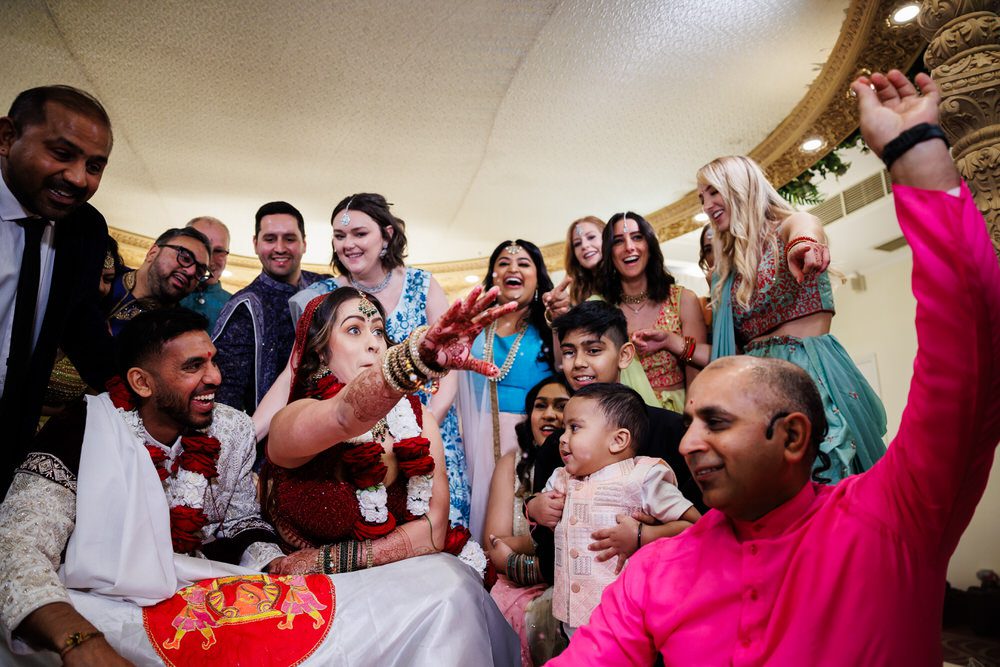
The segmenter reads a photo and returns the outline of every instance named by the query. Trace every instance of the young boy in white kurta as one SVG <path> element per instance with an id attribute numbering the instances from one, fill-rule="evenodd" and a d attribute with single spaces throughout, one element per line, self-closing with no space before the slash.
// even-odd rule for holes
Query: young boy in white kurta
<path id="1" fill-rule="evenodd" d="M 555 530 L 555 567 L 553 599 L 553 615 L 561 621 L 568 635 L 587 622 L 605 587 L 615 579 L 625 560 L 642 542 L 642 523 L 637 531 L 634 544 L 617 550 L 618 560 L 590 550 L 594 530 L 616 526 L 619 516 L 642 512 L 661 522 L 660 534 L 676 534 L 699 518 L 699 513 L 677 488 L 674 472 L 662 459 L 634 455 L 635 447 L 642 437 L 647 418 L 643 401 L 636 392 L 621 384 L 599 384 L 586 385 L 572 397 L 564 409 L 565 432 L 560 439 L 560 451 L 565 467 L 556 469 L 546 484 L 545 491 L 556 490 L 566 495 L 563 514 Z"/>

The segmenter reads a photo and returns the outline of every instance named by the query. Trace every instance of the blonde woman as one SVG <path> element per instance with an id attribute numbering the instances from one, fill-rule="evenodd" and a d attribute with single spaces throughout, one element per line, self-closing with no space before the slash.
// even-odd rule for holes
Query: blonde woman
<path id="1" fill-rule="evenodd" d="M 720 157 L 701 168 L 697 175 L 699 198 L 714 230 L 713 335 L 712 346 L 698 346 L 691 358 L 697 364 L 741 351 L 752 356 L 781 358 L 793 362 L 808 371 L 821 391 L 829 427 L 815 470 L 833 483 L 869 468 L 885 453 L 886 416 L 882 403 L 838 341 L 829 332 L 835 308 L 827 269 L 831 258 L 820 220 L 808 213 L 795 211 L 782 199 L 754 160 L 743 156 Z M 634 341 L 637 347 L 676 349 L 679 342 L 672 337 L 655 338 L 642 331 Z"/>

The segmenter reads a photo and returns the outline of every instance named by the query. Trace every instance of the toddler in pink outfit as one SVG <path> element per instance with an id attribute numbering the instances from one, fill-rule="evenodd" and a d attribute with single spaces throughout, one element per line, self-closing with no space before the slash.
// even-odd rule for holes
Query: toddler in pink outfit
<path id="1" fill-rule="evenodd" d="M 565 431 L 560 440 L 560 451 L 564 464 L 549 479 L 544 490 L 564 493 L 565 502 L 561 519 L 555 529 L 555 565 L 553 599 L 553 615 L 561 621 L 568 636 L 587 622 L 605 587 L 617 577 L 627 557 L 643 544 L 662 536 L 675 535 L 699 518 L 699 513 L 677 488 L 673 470 L 661 459 L 635 455 L 635 446 L 641 441 L 647 418 L 643 401 L 635 391 L 619 384 L 596 383 L 583 387 L 569 400 L 564 410 Z M 634 522 L 621 523 L 622 519 L 637 513 L 649 515 L 662 525 L 630 527 Z M 598 553 L 594 548 L 595 531 L 605 536 L 597 548 L 608 547 Z"/>

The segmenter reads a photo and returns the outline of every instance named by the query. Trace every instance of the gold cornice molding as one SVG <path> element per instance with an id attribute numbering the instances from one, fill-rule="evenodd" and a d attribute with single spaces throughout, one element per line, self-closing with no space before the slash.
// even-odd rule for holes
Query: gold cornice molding
<path id="1" fill-rule="evenodd" d="M 849 93 L 849 85 L 859 74 L 892 69 L 908 70 L 916 60 L 926 43 L 915 22 L 900 26 L 892 26 L 887 19 L 899 4 L 899 0 L 853 0 L 847 12 L 840 36 L 829 58 L 803 98 L 792 111 L 750 154 L 764 169 L 773 183 L 782 185 L 793 179 L 835 147 L 855 130 L 858 124 L 856 105 Z M 662 242 L 700 227 L 692 218 L 700 209 L 696 192 L 691 191 L 675 202 L 647 216 Z M 816 136 L 824 141 L 824 148 L 821 152 L 806 154 L 800 150 L 801 142 Z"/>
<path id="2" fill-rule="evenodd" d="M 857 126 L 856 104 L 848 94 L 850 82 L 861 73 L 895 68 L 905 71 L 910 68 L 926 44 L 915 21 L 903 26 L 891 26 L 887 19 L 901 0 L 853 0 L 846 11 L 840 35 L 828 59 L 802 99 L 791 112 L 750 154 L 764 168 L 772 182 L 783 184 L 794 178 L 851 134 Z M 695 191 L 691 191 L 676 201 L 647 215 L 661 242 L 677 237 L 698 227 L 692 218 L 700 209 Z M 452 298 L 471 287 L 465 279 L 468 275 L 484 276 L 489 258 L 473 258 L 453 261 L 421 264 L 416 265 L 432 272 L 446 293 Z M 227 290 L 234 291 L 251 282 L 261 269 L 256 257 L 230 255 L 228 268 L 234 274 L 222 281 Z M 112 235 L 119 240 L 126 263 L 136 266 L 142 259 L 154 239 L 113 228 Z M 563 270 L 563 241 L 540 247 L 549 272 Z M 809 137 L 820 137 L 825 143 L 821 152 L 805 154 L 798 147 Z M 330 272 L 328 265 L 303 264 L 304 269 L 321 273 Z"/>

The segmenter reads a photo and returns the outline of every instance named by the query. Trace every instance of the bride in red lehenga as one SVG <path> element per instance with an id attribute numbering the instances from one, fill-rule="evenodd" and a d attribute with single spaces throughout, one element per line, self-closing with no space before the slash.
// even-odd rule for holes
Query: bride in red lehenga
<path id="1" fill-rule="evenodd" d="M 510 308 L 488 306 L 495 297 L 495 289 L 484 295 L 478 288 L 429 327 L 418 327 L 406 340 L 390 347 L 384 329 L 385 312 L 376 298 L 352 288 L 340 288 L 311 300 L 299 322 L 292 360 L 294 372 L 289 404 L 273 417 L 261 477 L 262 511 L 274 524 L 289 555 L 273 568 L 273 574 L 348 573 L 379 567 L 379 586 L 392 591 L 392 599 L 375 605 L 388 622 L 402 604 L 406 622 L 392 623 L 371 642 L 371 650 L 385 652 L 385 664 L 406 662 L 392 647 L 407 652 L 419 644 L 433 645 L 442 664 L 468 661 L 471 654 L 490 664 L 505 650 L 510 638 L 503 619 L 491 603 L 468 605 L 470 598 L 488 600 L 472 570 L 483 571 L 487 560 L 464 527 L 448 527 L 449 498 L 442 444 L 436 421 L 413 394 L 455 368 L 495 375 L 496 367 L 470 355 L 471 343 L 480 330 Z M 417 599 L 415 582 L 440 577 L 437 599 Z M 465 609 L 448 624 L 442 617 L 451 606 Z M 430 555 L 444 550 L 461 558 Z M 414 636 L 414 631 L 428 633 L 423 641 Z M 391 634 L 402 631 L 397 645 Z"/>

